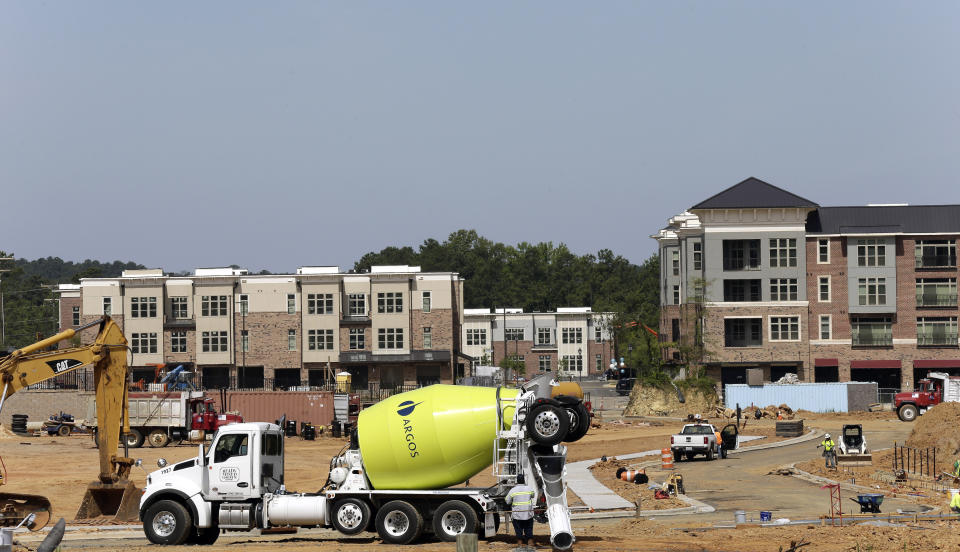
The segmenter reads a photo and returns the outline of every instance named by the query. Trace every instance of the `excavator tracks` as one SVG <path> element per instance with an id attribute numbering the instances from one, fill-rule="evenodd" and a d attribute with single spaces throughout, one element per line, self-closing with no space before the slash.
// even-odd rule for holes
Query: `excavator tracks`
<path id="1" fill-rule="evenodd" d="M 0 493 L 0 527 L 18 526 L 31 513 L 35 515 L 31 523 L 24 524 L 30 531 L 38 531 L 47 525 L 52 515 L 52 509 L 50 501 L 45 497 L 37 495 L 6 493 Z"/>

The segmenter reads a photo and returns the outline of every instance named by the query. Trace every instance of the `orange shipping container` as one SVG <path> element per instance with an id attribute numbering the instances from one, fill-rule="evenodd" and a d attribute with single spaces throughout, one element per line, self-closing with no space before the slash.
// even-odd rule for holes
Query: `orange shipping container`
<path id="1" fill-rule="evenodd" d="M 275 422 L 285 415 L 288 420 L 298 421 L 298 431 L 300 422 L 309 422 L 315 425 L 327 426 L 334 420 L 334 397 L 332 392 L 269 391 L 228 391 L 225 410 L 220 403 L 220 394 L 216 392 L 208 392 L 208 396 L 213 398 L 218 411 L 238 411 L 246 422 Z"/>

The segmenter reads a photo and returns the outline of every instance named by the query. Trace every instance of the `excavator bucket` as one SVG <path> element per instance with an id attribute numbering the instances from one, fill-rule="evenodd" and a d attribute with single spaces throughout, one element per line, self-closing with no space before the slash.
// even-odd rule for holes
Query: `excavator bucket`
<path id="1" fill-rule="evenodd" d="M 837 454 L 837 463 L 838 467 L 843 466 L 851 467 L 866 466 L 871 466 L 873 463 L 872 455 L 868 453 L 864 454 L 858 454 L 853 453 L 849 454 Z"/>
<path id="2" fill-rule="evenodd" d="M 136 522 L 139 518 L 139 501 L 142 493 L 131 480 L 117 483 L 110 483 L 94 482 L 89 485 L 76 515 L 76 519 L 90 519 L 107 516 L 116 521 L 125 522 Z"/>
<path id="3" fill-rule="evenodd" d="M 25 525 L 30 531 L 38 531 L 47 525 L 52 515 L 52 509 L 50 501 L 45 497 L 37 495 L 6 493 L 0 493 L 0 526 L 18 526 L 29 514 L 34 514 L 33 520 Z"/>

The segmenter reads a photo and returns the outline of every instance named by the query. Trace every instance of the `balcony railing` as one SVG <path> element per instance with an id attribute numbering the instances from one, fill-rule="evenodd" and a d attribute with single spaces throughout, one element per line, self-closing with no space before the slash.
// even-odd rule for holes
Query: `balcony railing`
<path id="1" fill-rule="evenodd" d="M 916 257 L 916 268 L 953 268 L 957 266 L 956 259 L 956 254 L 952 255 L 924 255 Z"/>
<path id="2" fill-rule="evenodd" d="M 954 347 L 958 345 L 958 335 L 954 332 L 953 334 L 939 335 L 918 336 L 918 346 L 936 347 L 937 346 L 950 346 Z"/>
<path id="3" fill-rule="evenodd" d="M 856 327 L 853 328 L 852 335 L 852 346 L 867 347 L 888 347 L 893 345 L 892 331 L 889 326 L 883 326 L 886 329 L 876 328 L 865 331 L 861 331 Z"/>
<path id="4" fill-rule="evenodd" d="M 957 307 L 957 293 L 944 294 L 930 294 L 916 293 L 916 303 L 918 307 Z"/>

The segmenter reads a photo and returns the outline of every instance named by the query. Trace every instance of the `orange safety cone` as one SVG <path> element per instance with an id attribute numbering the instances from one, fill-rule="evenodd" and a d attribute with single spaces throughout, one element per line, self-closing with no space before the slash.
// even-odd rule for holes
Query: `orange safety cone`
<path id="1" fill-rule="evenodd" d="M 672 452 L 670 448 L 665 448 L 661 450 L 661 457 L 662 461 L 661 465 L 662 469 L 673 469 L 673 456 Z"/>

